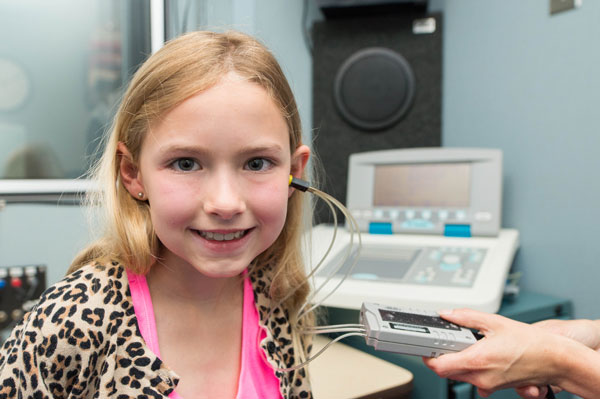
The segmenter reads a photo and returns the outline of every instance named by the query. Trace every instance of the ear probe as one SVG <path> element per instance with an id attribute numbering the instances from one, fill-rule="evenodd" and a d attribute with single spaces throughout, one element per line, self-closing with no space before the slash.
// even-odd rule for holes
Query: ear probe
<path id="1" fill-rule="evenodd" d="M 305 192 L 310 189 L 310 184 L 302 179 L 296 178 L 291 175 L 289 177 L 289 186 L 290 186 L 299 190 Z"/>

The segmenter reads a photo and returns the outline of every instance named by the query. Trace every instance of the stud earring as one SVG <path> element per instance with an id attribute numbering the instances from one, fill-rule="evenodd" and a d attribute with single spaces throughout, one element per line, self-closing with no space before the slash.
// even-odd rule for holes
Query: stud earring
<path id="1" fill-rule="evenodd" d="M 143 199 L 144 197 L 144 193 L 142 192 L 138 192 L 138 194 L 137 194 L 139 199 Z"/>

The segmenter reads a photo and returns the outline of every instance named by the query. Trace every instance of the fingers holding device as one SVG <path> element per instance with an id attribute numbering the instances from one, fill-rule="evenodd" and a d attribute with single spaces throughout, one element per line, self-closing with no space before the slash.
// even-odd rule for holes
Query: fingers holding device
<path id="1" fill-rule="evenodd" d="M 469 329 L 465 328 L 441 318 L 436 312 L 379 305 L 374 303 L 364 303 L 360 312 L 360 322 L 365 325 L 367 334 L 366 339 L 367 344 L 379 350 L 404 354 L 428 357 L 436 357 L 442 354 L 457 352 L 467 348 L 476 342 L 479 337 Z"/>

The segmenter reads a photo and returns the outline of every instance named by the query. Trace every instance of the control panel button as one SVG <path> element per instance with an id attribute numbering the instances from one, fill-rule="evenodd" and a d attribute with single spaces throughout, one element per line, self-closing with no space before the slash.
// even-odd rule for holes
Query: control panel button
<path id="1" fill-rule="evenodd" d="M 459 263 L 441 263 L 440 265 L 440 269 L 444 271 L 455 271 L 461 268 L 461 264 Z"/>
<path id="2" fill-rule="evenodd" d="M 450 343 L 450 347 L 455 347 L 455 343 L 456 339 L 454 334 L 449 332 L 448 335 L 449 335 Z"/>
<path id="3" fill-rule="evenodd" d="M 24 272 L 23 268 L 17 267 L 11 267 L 9 270 L 9 275 L 12 277 L 19 277 L 23 276 Z"/>
<path id="4" fill-rule="evenodd" d="M 440 260 L 442 255 L 440 251 L 438 250 L 432 250 L 429 256 L 431 260 L 435 261 L 439 261 Z"/>
<path id="5" fill-rule="evenodd" d="M 475 212 L 474 219 L 477 221 L 484 222 L 488 222 L 492 220 L 492 213 L 490 212 L 485 211 Z"/>
<path id="6" fill-rule="evenodd" d="M 442 346 L 447 346 L 448 342 L 448 336 L 446 332 L 441 332 L 440 335 L 441 333 Z"/>
<path id="7" fill-rule="evenodd" d="M 458 220 L 462 220 L 466 219 L 466 212 L 462 210 L 459 210 L 455 212 L 455 218 Z"/>
<path id="8" fill-rule="evenodd" d="M 451 264 L 455 264 L 460 263 L 461 259 L 462 258 L 458 255 L 454 254 L 445 254 L 442 259 L 444 263 Z"/>
<path id="9" fill-rule="evenodd" d="M 476 251 L 470 256 L 469 260 L 474 263 L 478 263 L 481 262 L 482 258 L 482 254 L 480 251 Z"/>
<path id="10" fill-rule="evenodd" d="M 410 220 L 406 220 L 401 224 L 402 228 L 411 229 L 432 229 L 436 226 L 430 221 L 421 219 L 412 219 Z"/>

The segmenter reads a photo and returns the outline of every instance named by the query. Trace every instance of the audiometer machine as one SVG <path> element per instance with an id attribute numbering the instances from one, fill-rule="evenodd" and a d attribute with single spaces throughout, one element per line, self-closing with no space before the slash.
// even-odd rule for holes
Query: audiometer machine
<path id="1" fill-rule="evenodd" d="M 358 224 L 362 239 L 362 248 L 357 257 L 349 257 L 350 233 L 347 228 L 337 228 L 334 245 L 313 278 L 314 286 L 323 286 L 312 301 L 327 306 L 360 310 L 364 301 L 406 308 L 436 310 L 447 308 L 467 307 L 493 313 L 499 309 L 508 273 L 518 246 L 519 236 L 515 229 L 501 229 L 502 169 L 502 152 L 492 149 L 440 148 L 418 148 L 358 153 L 350 156 L 346 205 Z M 333 225 L 316 225 L 310 234 L 308 264 L 318 262 L 329 249 L 334 229 Z"/>

